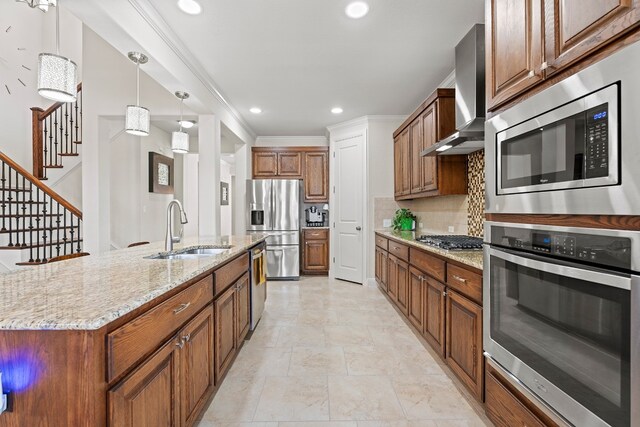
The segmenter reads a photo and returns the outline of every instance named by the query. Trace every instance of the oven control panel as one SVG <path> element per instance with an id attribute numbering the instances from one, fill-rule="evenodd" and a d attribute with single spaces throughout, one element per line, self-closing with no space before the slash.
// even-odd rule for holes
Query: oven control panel
<path id="1" fill-rule="evenodd" d="M 586 141 L 585 154 L 586 178 L 592 178 L 608 176 L 608 159 L 609 155 L 608 150 L 609 141 L 608 122 L 608 105 L 606 103 L 586 111 Z"/>
<path id="2" fill-rule="evenodd" d="M 631 239 L 617 236 L 571 233 L 556 231 L 538 230 L 525 228 L 497 226 L 491 226 L 491 244 L 519 250 L 531 252 L 595 264 L 626 269 L 631 269 Z"/>

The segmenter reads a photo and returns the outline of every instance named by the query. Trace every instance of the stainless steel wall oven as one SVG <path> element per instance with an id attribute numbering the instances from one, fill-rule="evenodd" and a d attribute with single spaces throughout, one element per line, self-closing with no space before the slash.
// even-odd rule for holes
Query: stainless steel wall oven
<path id="1" fill-rule="evenodd" d="M 485 248 L 484 291 L 484 344 L 486 355 L 497 363 L 536 396 L 540 404 L 551 409 L 570 424 L 581 427 L 602 426 L 628 427 L 640 425 L 640 272 L 640 232 L 496 223 L 488 222 L 485 226 L 485 234 L 488 244 Z"/>

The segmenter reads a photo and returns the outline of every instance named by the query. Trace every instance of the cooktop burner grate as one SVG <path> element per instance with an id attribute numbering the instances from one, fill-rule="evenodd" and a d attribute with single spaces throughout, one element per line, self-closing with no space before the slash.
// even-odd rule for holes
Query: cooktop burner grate
<path id="1" fill-rule="evenodd" d="M 423 235 L 415 239 L 418 242 L 445 250 L 482 250 L 482 238 L 466 236 L 464 235 Z"/>

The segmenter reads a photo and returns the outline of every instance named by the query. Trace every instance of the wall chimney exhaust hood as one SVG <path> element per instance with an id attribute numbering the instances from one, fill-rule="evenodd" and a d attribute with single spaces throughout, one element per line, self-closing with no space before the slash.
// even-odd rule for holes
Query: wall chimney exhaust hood
<path id="1" fill-rule="evenodd" d="M 456 132 L 421 152 L 421 156 L 452 155 L 469 154 L 484 148 L 485 96 L 485 41 L 483 24 L 476 24 L 459 43 L 455 49 L 455 96 Z"/>

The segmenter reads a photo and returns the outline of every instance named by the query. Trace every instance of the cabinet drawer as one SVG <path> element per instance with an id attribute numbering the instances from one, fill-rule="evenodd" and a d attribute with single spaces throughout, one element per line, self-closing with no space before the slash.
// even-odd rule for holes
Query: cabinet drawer
<path id="1" fill-rule="evenodd" d="M 107 382 L 111 381 L 125 372 L 144 356 L 150 353 L 161 345 L 167 338 L 186 323 L 195 314 L 213 300 L 213 277 L 209 276 L 174 296 L 107 335 Z"/>
<path id="2" fill-rule="evenodd" d="M 392 240 L 390 240 L 388 244 L 388 251 L 392 254 L 398 258 L 408 262 L 409 260 L 409 247 L 405 245 L 399 243 Z"/>
<path id="3" fill-rule="evenodd" d="M 388 250 L 388 244 L 389 240 L 381 236 L 377 235 L 375 235 L 375 245 L 386 251 Z"/>
<path id="4" fill-rule="evenodd" d="M 214 272 L 214 279 L 215 287 L 214 296 L 221 294 L 224 290 L 237 281 L 237 279 L 249 270 L 249 257 L 247 252 L 236 259 L 222 267 L 218 269 Z"/>
<path id="5" fill-rule="evenodd" d="M 545 423 L 542 422 L 525 406 L 494 376 L 492 371 L 488 370 L 486 377 L 486 384 L 485 388 L 486 396 L 486 400 L 485 409 L 488 417 L 497 427 L 546 427 Z"/>
<path id="6" fill-rule="evenodd" d="M 412 265 L 433 277 L 442 282 L 445 282 L 445 272 L 446 270 L 445 261 L 424 252 L 418 249 L 411 248 L 410 252 Z"/>
<path id="7" fill-rule="evenodd" d="M 306 240 L 328 240 L 329 236 L 328 235 L 329 230 L 325 229 L 321 229 L 313 230 L 305 229 L 303 232 L 305 241 Z"/>
<path id="8" fill-rule="evenodd" d="M 452 288 L 467 296 L 482 305 L 482 276 L 467 270 L 451 264 L 448 264 L 447 269 L 447 284 Z"/>

